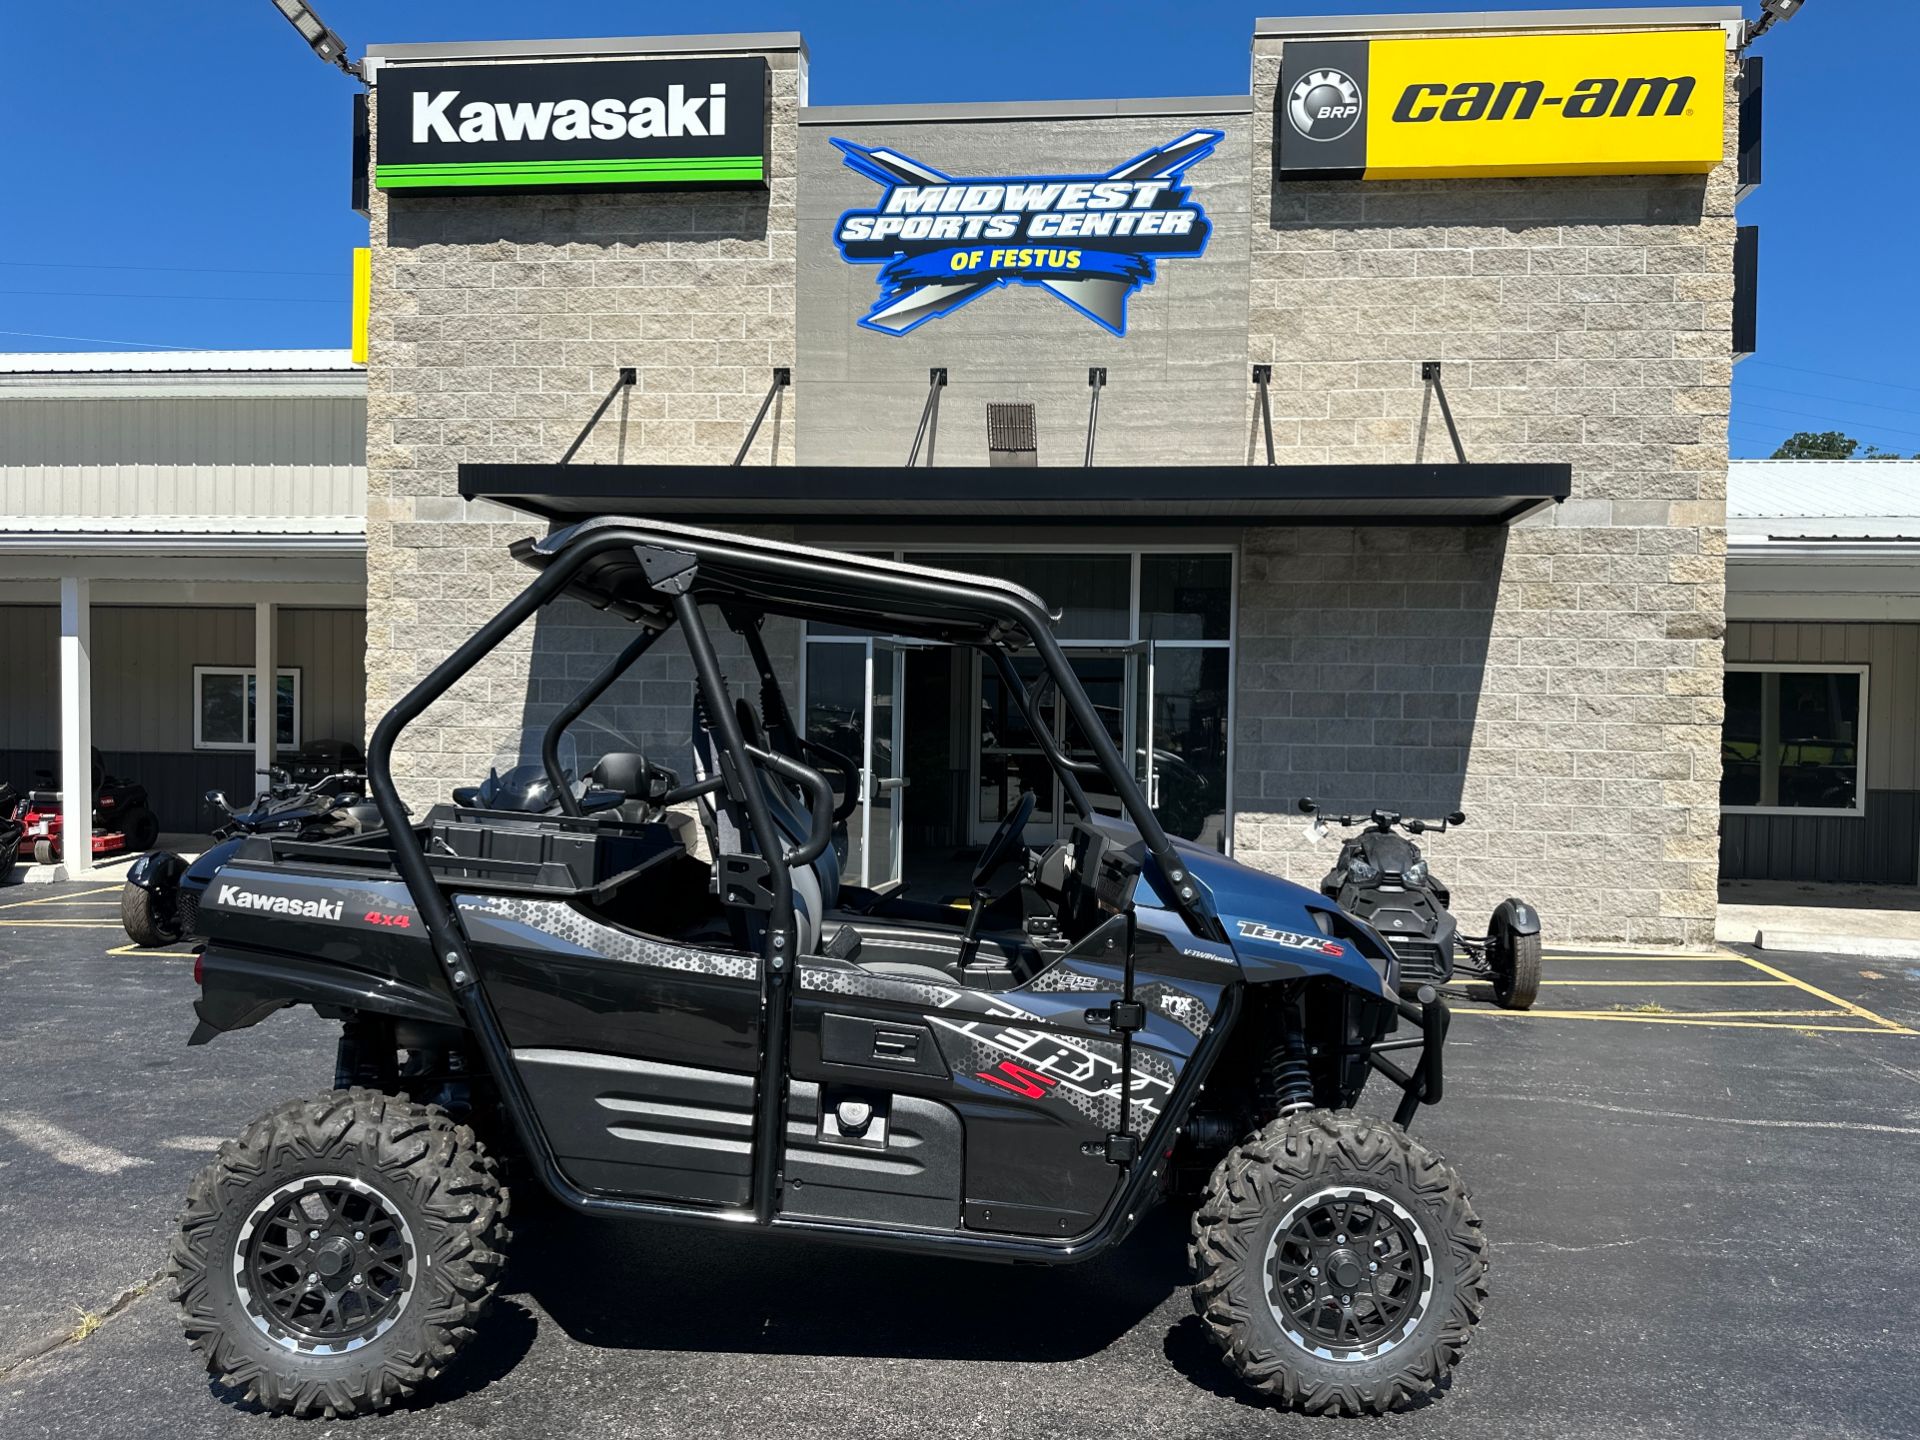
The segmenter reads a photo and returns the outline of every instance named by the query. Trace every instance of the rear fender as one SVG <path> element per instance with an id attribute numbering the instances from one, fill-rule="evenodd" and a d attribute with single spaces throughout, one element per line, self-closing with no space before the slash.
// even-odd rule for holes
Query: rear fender
<path id="1" fill-rule="evenodd" d="M 307 1003 L 330 1014 L 355 1012 L 461 1028 L 466 1024 L 454 1002 L 444 994 L 387 977 L 359 971 L 330 960 L 318 960 L 209 944 L 199 959 L 202 994 L 194 1006 L 200 1021 L 188 1043 L 202 1045 L 218 1034 L 252 1026 L 280 1008 Z"/>
<path id="2" fill-rule="evenodd" d="M 158 899 L 167 900 L 173 895 L 188 867 L 187 862 L 178 854 L 162 851 L 150 851 L 137 858 L 127 872 L 126 880 L 128 884 L 148 892 Z"/>
<path id="3" fill-rule="evenodd" d="M 1489 933 L 1503 925 L 1517 935 L 1538 935 L 1541 929 L 1539 913 L 1536 909 L 1518 898 L 1508 898 L 1497 906 L 1490 923 Z"/>

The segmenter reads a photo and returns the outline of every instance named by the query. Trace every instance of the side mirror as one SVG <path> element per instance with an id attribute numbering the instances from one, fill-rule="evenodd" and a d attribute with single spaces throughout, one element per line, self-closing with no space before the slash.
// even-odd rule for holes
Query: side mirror
<path id="1" fill-rule="evenodd" d="M 1317 812 L 1317 805 L 1311 797 L 1301 797 L 1298 802 L 1298 809 L 1301 814 L 1312 815 Z"/>
<path id="2" fill-rule="evenodd" d="M 1465 812 L 1457 810 L 1447 816 L 1448 825 L 1455 826 L 1466 824 L 1467 818 Z"/>

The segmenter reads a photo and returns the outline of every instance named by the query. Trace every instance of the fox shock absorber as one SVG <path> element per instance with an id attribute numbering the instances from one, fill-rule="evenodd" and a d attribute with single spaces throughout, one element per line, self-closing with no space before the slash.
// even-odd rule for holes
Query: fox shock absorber
<path id="1" fill-rule="evenodd" d="M 1261 1079 L 1263 1109 L 1280 1118 L 1315 1107 L 1314 1086 L 1304 1036 L 1304 1017 L 1302 999 L 1296 994 L 1286 998 L 1276 1016 L 1279 1032 L 1267 1057 Z"/>

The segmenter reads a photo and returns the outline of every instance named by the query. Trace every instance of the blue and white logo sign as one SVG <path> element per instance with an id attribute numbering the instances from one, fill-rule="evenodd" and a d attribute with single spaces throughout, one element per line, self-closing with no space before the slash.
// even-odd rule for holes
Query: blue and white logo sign
<path id="1" fill-rule="evenodd" d="M 1224 136 L 1219 131 L 1196 130 L 1102 174 L 955 178 L 888 149 L 871 149 L 835 138 L 848 166 L 884 188 L 876 205 L 842 214 L 834 238 L 846 262 L 879 265 L 880 296 L 860 325 L 896 336 L 954 311 L 991 290 L 1011 284 L 1041 286 L 1115 335 L 1125 335 L 1127 298 L 1155 277 L 1157 259 L 1202 256 L 1212 227 L 1184 184 L 1185 169 L 1210 155 Z"/>

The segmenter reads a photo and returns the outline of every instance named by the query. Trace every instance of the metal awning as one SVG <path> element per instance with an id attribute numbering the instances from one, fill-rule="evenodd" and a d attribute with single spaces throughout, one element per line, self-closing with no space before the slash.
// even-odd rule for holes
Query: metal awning
<path id="1" fill-rule="evenodd" d="M 1563 463 L 1448 463 L 1367 465 L 995 467 L 463 464 L 458 471 L 461 496 L 496 501 L 566 524 L 596 515 L 624 515 L 720 524 L 775 520 L 799 521 L 998 524 L 1388 524 L 1503 525 L 1568 496 L 1572 467 Z"/>

